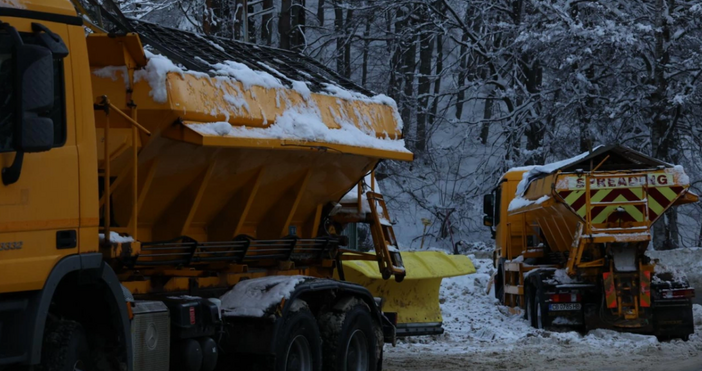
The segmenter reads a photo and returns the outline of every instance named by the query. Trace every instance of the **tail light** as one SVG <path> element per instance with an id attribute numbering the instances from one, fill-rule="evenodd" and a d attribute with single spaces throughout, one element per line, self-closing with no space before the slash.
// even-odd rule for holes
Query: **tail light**
<path id="1" fill-rule="evenodd" d="M 661 290 L 661 297 L 664 299 L 681 299 L 692 298 L 696 295 L 693 288 L 688 288 L 686 289 L 665 289 Z"/>
<path id="2" fill-rule="evenodd" d="M 551 302 L 556 303 L 565 303 L 580 302 L 581 300 L 581 294 L 571 293 L 560 293 L 556 294 L 551 294 L 550 297 Z"/>

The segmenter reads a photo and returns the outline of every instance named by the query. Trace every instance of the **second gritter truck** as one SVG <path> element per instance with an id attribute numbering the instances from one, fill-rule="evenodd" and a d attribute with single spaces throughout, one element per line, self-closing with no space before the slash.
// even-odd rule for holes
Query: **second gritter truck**
<path id="1" fill-rule="evenodd" d="M 689 179 L 680 166 L 674 166 L 623 146 L 611 145 L 597 148 L 574 158 L 547 165 L 512 169 L 502 176 L 496 189 L 484 199 L 485 225 L 490 226 L 496 240 L 494 290 L 495 296 L 507 306 L 523 308 L 526 317 L 534 327 L 582 329 L 604 328 L 656 335 L 662 339 L 677 338 L 687 339 L 694 331 L 692 308 L 693 289 L 684 278 L 666 270 L 646 255 L 652 237 L 653 225 L 672 206 L 695 202 L 699 198 L 689 190 Z"/>
<path id="2" fill-rule="evenodd" d="M 409 161 L 413 158 L 401 138 L 401 122 L 393 101 L 365 90 L 341 78 L 313 60 L 296 53 L 188 33 L 123 17 L 117 10 L 106 11 L 93 1 L 73 4 L 67 0 L 0 0 L 0 257 L 0 370 L 31 369 L 36 366 L 52 371 L 83 370 L 173 370 L 194 371 L 267 369 L 279 371 L 381 370 L 383 344 L 394 342 L 399 332 L 424 334 L 440 332 L 440 316 L 404 316 L 391 291 L 374 288 L 375 296 L 365 287 L 345 280 L 343 266 L 357 260 L 374 262 L 379 278 L 413 285 L 412 272 L 406 272 L 382 195 L 359 187 L 355 205 L 343 205 L 338 202 L 384 159 Z M 345 249 L 349 239 L 341 233 L 349 223 L 368 223 L 373 235 L 374 253 L 366 254 Z M 468 273 L 472 268 L 466 258 L 452 269 L 439 271 L 442 276 Z M 435 287 L 432 295 L 438 292 L 437 276 L 429 274 Z M 382 310 L 386 301 L 398 310 Z M 409 254 L 408 261 L 427 259 Z"/>

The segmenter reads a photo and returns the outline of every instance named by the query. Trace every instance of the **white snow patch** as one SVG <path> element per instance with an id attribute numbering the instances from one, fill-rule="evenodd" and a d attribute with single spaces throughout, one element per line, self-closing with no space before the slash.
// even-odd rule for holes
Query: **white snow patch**
<path id="1" fill-rule="evenodd" d="M 145 54 L 148 59 L 147 65 L 141 70 L 135 71 L 134 78 L 135 83 L 141 81 L 142 79 L 148 82 L 151 88 L 149 95 L 153 98 L 155 102 L 161 103 L 165 103 L 168 97 L 166 85 L 166 78 L 168 73 L 171 72 L 184 73 L 183 69 L 177 66 L 166 57 L 152 53 L 145 49 Z"/>
<path id="2" fill-rule="evenodd" d="M 226 93 L 223 96 L 223 97 L 225 101 L 233 106 L 238 110 L 242 108 L 246 109 L 247 112 L 250 112 L 250 108 L 247 101 L 243 98 L 238 96 L 234 96 L 230 94 Z"/>
<path id="3" fill-rule="evenodd" d="M 339 129 L 330 129 L 323 121 L 321 113 L 315 105 L 290 107 L 267 128 L 248 128 L 244 126 L 238 126 L 234 127 L 225 122 L 220 122 L 201 124 L 185 124 L 190 128 L 203 135 L 214 135 L 244 138 L 294 140 L 308 142 L 331 143 L 358 147 L 371 148 L 408 153 L 403 139 L 397 140 L 372 136 L 362 131 L 351 122 L 341 121 Z"/>
<path id="4" fill-rule="evenodd" d="M 269 308 L 285 299 L 289 299 L 291 294 L 295 289 L 298 284 L 303 282 L 310 277 L 304 276 L 271 276 L 246 280 L 238 283 L 234 287 L 220 298 L 222 303 L 222 309 L 225 316 L 262 317 Z"/>
<path id="5" fill-rule="evenodd" d="M 307 85 L 307 83 L 300 81 L 293 81 L 292 86 L 293 90 L 294 90 L 300 94 L 305 100 L 309 100 L 311 96 L 311 92 Z"/>
<path id="6" fill-rule="evenodd" d="M 26 9 L 26 5 L 21 2 L 23 1 L 17 0 L 0 0 L 0 6 L 21 9 Z"/>
<path id="7" fill-rule="evenodd" d="M 543 281 L 551 285 L 574 284 L 579 282 L 578 280 L 573 278 L 568 275 L 566 269 L 555 269 L 553 277 Z"/>
<path id="8" fill-rule="evenodd" d="M 130 236 L 123 236 L 117 233 L 118 232 L 111 231 L 110 234 L 110 242 L 113 243 L 130 243 L 136 241 Z M 104 232 L 99 234 L 99 238 L 100 242 L 105 241 L 105 236 Z"/>
<path id="9" fill-rule="evenodd" d="M 229 76 L 240 82 L 247 91 L 253 86 L 258 86 L 270 89 L 281 89 L 285 87 L 278 78 L 275 77 L 268 73 L 261 71 L 256 71 L 241 63 L 232 61 L 225 61 L 221 63 L 211 64 L 209 65 L 213 68 L 212 72 L 218 75 Z"/>
<path id="10" fill-rule="evenodd" d="M 513 199 L 510 203 L 508 207 L 508 212 L 514 211 L 527 206 L 534 205 L 539 205 L 548 200 L 551 196 L 545 195 L 536 200 L 529 200 L 525 198 L 521 197 L 517 197 Z"/>
<path id="11" fill-rule="evenodd" d="M 124 80 L 125 87 L 129 88 L 130 84 L 128 71 L 126 66 L 108 66 L 93 70 L 92 74 L 99 77 L 104 78 L 109 78 L 113 81 L 117 81 L 118 77 L 118 72 L 122 74 L 123 82 Z"/>
<path id="12" fill-rule="evenodd" d="M 557 317 L 553 319 L 552 324 L 555 325 L 580 325 L 581 323 L 580 321 L 576 321 L 570 318 L 564 317 Z"/>
<path id="13" fill-rule="evenodd" d="M 672 168 L 666 168 L 665 171 L 667 173 L 673 173 L 678 185 L 684 186 L 690 184 L 690 180 L 689 176 L 685 173 L 683 166 L 679 165 L 676 165 Z"/>

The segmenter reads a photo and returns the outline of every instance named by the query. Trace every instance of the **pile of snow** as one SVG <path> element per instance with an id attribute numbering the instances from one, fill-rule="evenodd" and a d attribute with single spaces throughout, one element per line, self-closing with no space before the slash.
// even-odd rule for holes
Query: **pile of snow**
<path id="1" fill-rule="evenodd" d="M 121 73 L 124 83 L 126 88 L 130 88 L 130 83 L 128 71 L 126 66 L 107 66 L 105 67 L 99 68 L 92 71 L 92 74 L 98 77 L 111 79 L 113 81 L 118 81 L 118 73 Z"/>
<path id="2" fill-rule="evenodd" d="M 174 72 L 182 74 L 185 73 L 184 69 L 174 64 L 171 60 L 164 56 L 152 53 L 145 49 L 145 55 L 148 60 L 147 64 L 143 69 L 135 71 L 134 76 L 134 82 L 136 83 L 142 80 L 148 81 L 151 90 L 149 94 L 155 102 L 164 103 L 167 101 L 168 95 L 166 85 L 166 77 L 169 72 Z"/>
<path id="3" fill-rule="evenodd" d="M 682 165 L 676 165 L 672 168 L 666 168 L 665 171 L 667 173 L 672 173 L 674 174 L 674 178 L 677 182 L 677 184 L 682 185 L 688 185 L 690 184 L 690 180 L 688 175 L 686 174 Z"/>
<path id="4" fill-rule="evenodd" d="M 239 283 L 221 297 L 221 306 L 224 316 L 262 317 L 269 308 L 279 303 L 284 299 L 289 299 L 291 294 L 299 284 L 310 278 L 305 276 L 271 276 L 267 277 L 246 280 Z"/>
<path id="5" fill-rule="evenodd" d="M 545 174 L 550 174 L 561 168 L 577 162 L 588 156 L 591 153 L 588 151 L 574 157 L 560 161 L 544 165 L 529 167 L 527 171 L 523 174 L 523 178 L 518 185 L 516 192 L 517 196 L 523 196 L 527 189 L 530 182 L 534 179 Z M 598 146 L 593 149 L 593 151 L 598 149 L 603 146 Z"/>
<path id="6" fill-rule="evenodd" d="M 469 254 L 477 271 L 475 274 L 443 279 L 440 298 L 445 333 L 441 336 L 408 338 L 400 342 L 397 348 L 385 348 L 391 357 L 395 354 L 438 353 L 458 356 L 462 354 L 469 354 L 476 357 L 483 353 L 489 358 L 493 352 L 509 353 L 509 349 L 519 349 L 529 346 L 529 351 L 551 353 L 556 357 L 564 348 L 577 349 L 585 353 L 605 354 L 618 353 L 622 349 L 636 353 L 662 349 L 685 353 L 699 352 L 702 348 L 702 306 L 694 305 L 694 311 L 696 331 L 687 343 L 677 340 L 661 343 L 653 336 L 633 334 L 601 329 L 590 331 L 585 337 L 575 332 L 554 332 L 534 329 L 525 320 L 522 313 L 512 314 L 507 307 L 500 305 L 493 292 L 487 293 L 487 287 L 494 270 L 491 259 L 478 259 Z M 559 278 L 568 279 L 564 269 Z"/>
<path id="7" fill-rule="evenodd" d="M 529 200 L 520 196 L 513 199 L 508 206 L 508 212 L 511 212 L 527 206 L 534 205 L 539 205 L 548 200 L 551 196 L 545 195 L 536 200 Z"/>
<path id="8" fill-rule="evenodd" d="M 136 241 L 130 236 L 123 236 L 117 233 L 118 232 L 111 231 L 110 234 L 110 242 L 113 243 L 130 243 Z M 105 237 L 104 233 L 100 233 L 99 238 L 100 242 L 104 242 L 105 241 Z"/>
<path id="9" fill-rule="evenodd" d="M 203 135 L 212 135 L 242 138 L 292 140 L 300 141 L 339 144 L 360 147 L 365 147 L 409 153 L 405 146 L 405 140 L 390 137 L 378 138 L 373 134 L 362 131 L 353 122 L 336 118 L 341 127 L 337 129 L 331 129 L 323 121 L 319 108 L 312 104 L 303 106 L 297 106 L 286 109 L 281 116 L 277 117 L 273 125 L 265 128 L 248 128 L 244 126 L 233 126 L 226 122 L 220 122 L 201 124 L 185 124 L 190 128 Z"/>
<path id="10" fill-rule="evenodd" d="M 567 274 L 567 269 L 555 269 L 553 277 L 552 277 L 544 281 L 553 285 L 563 285 L 579 283 L 579 281 L 572 277 Z"/>

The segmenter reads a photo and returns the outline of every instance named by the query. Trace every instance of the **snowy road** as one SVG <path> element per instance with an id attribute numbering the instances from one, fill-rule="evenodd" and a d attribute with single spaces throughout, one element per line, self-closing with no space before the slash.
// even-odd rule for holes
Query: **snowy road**
<path id="1" fill-rule="evenodd" d="M 575 371 L 662 371 L 702 371 L 702 352 L 675 352 L 666 347 L 651 347 L 634 351 L 622 347 L 603 352 L 599 349 L 577 345 L 567 345 L 556 347 L 546 347 L 531 345 L 516 347 L 501 347 L 497 345 L 489 345 L 480 350 L 475 350 L 461 354 L 449 354 L 441 350 L 421 349 L 414 347 L 409 351 L 405 349 L 387 349 L 384 367 L 384 371 L 461 371 L 484 370 Z"/>
<path id="2" fill-rule="evenodd" d="M 442 308 L 446 333 L 440 336 L 408 339 L 394 348 L 386 345 L 384 367 L 385 371 L 430 371 L 478 370 L 601 371 L 631 371 L 635 370 L 678 371 L 702 371 L 702 306 L 698 305 L 694 307 L 696 330 L 688 342 L 677 340 L 661 343 L 655 337 L 595 329 L 585 336 L 572 332 L 557 333 L 533 329 L 519 316 L 512 315 L 503 307 L 497 305 L 492 297 L 484 293 L 492 268 L 490 259 L 473 259 L 478 273 L 444 280 L 441 291 Z M 681 264 L 690 263 L 686 256 L 680 259 Z"/>

